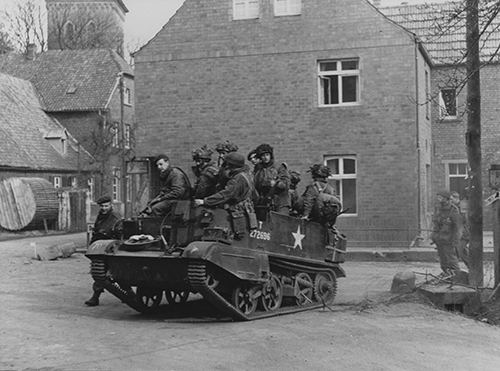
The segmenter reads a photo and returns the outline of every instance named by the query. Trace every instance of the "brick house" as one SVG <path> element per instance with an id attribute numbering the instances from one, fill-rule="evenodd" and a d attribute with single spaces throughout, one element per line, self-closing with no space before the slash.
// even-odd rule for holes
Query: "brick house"
<path id="1" fill-rule="evenodd" d="M 122 202 L 126 196 L 122 186 L 125 182 L 122 162 L 122 158 L 130 155 L 133 147 L 134 113 L 134 75 L 129 65 L 112 49 L 93 49 L 91 50 L 50 50 L 39 54 L 21 55 L 11 53 L 0 57 L 0 71 L 31 81 L 40 97 L 44 111 L 64 126 L 67 130 L 92 156 L 93 176 L 87 180 L 93 197 L 106 193 L 111 194 L 116 202 Z M 85 186 L 86 180 L 82 180 L 79 186 Z"/>
<path id="2" fill-rule="evenodd" d="M 467 94 L 465 72 L 465 14 L 461 11 L 463 4 L 459 2 L 448 2 L 448 3 L 417 5 L 405 5 L 380 9 L 384 14 L 416 34 L 422 39 L 434 62 L 432 73 L 432 92 L 429 98 L 433 104 L 432 126 L 433 148 L 433 166 L 432 181 L 434 189 L 444 188 L 459 192 L 463 198 L 466 194 L 468 164 L 465 137 L 467 126 L 466 100 Z M 500 58 L 497 54 L 497 48 L 500 43 L 499 21 L 498 16 L 489 26 L 483 36 L 480 49 L 480 57 L 483 63 L 480 73 L 481 79 L 482 172 L 483 196 L 487 197 L 494 191 L 489 188 L 488 170 L 492 164 L 500 164 L 500 92 L 498 88 L 500 84 Z M 484 219 L 485 229 L 491 229 L 492 216 L 490 208 L 484 208 Z M 485 23 L 485 17 L 480 22 Z"/>
<path id="3" fill-rule="evenodd" d="M 56 119 L 45 113 L 35 88 L 30 82 L 0 73 L 0 134 L 2 138 L 2 144 L 0 148 L 0 181 L 12 177 L 40 177 L 57 181 L 59 186 L 70 186 L 76 184 L 78 178 L 90 176 L 91 170 L 88 166 L 91 157 Z"/>
<path id="4" fill-rule="evenodd" d="M 430 199 L 431 159 L 431 112 L 425 98 L 429 94 L 431 66 L 425 49 L 414 35 L 388 19 L 366 0 L 261 0 L 203 1 L 187 0 L 158 34 L 135 55 L 135 64 L 138 130 L 136 137 L 138 154 L 145 155 L 168 152 L 174 164 L 187 168 L 191 165 L 191 149 L 204 144 L 213 145 L 222 140 L 230 139 L 238 144 L 244 154 L 262 142 L 274 145 L 276 158 L 303 174 L 301 189 L 310 181 L 307 170 L 312 163 L 325 162 L 335 174 L 330 179 L 350 211 L 340 217 L 338 224 L 348 234 L 352 244 L 385 243 L 406 246 L 428 226 L 432 203 Z"/>

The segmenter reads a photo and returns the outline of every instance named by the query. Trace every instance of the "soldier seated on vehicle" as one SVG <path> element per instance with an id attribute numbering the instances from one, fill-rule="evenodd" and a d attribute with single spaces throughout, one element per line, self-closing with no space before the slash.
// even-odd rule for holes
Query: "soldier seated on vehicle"
<path id="1" fill-rule="evenodd" d="M 92 237 L 90 243 L 100 240 L 107 239 L 116 239 L 120 238 L 120 231 L 115 229 L 117 222 L 121 220 L 121 216 L 113 210 L 110 196 L 102 196 L 96 201 L 100 209 L 93 227 Z M 99 298 L 105 289 L 97 282 L 93 282 L 93 294 L 91 298 L 84 303 L 88 306 L 95 306 L 99 305 Z"/>
<path id="2" fill-rule="evenodd" d="M 191 188 L 189 180 L 186 174 L 180 168 L 171 166 L 168 155 L 162 154 L 156 157 L 155 163 L 160 172 L 160 180 L 161 186 L 159 194 L 154 198 L 148 202 L 147 208 L 141 212 L 144 214 L 158 217 L 168 215 L 172 208 L 176 200 L 186 200 L 190 198 L 191 192 Z"/>
<path id="3" fill-rule="evenodd" d="M 290 171 L 290 191 L 289 189 L 291 204 L 291 208 L 290 215 L 295 216 L 302 215 L 303 204 L 302 203 L 302 199 L 298 192 L 297 187 L 298 183 L 300 183 L 301 179 L 301 174 L 296 171 Z"/>
<path id="4" fill-rule="evenodd" d="M 220 169 L 223 165 L 225 156 L 230 153 L 238 151 L 239 146 L 227 140 L 225 142 L 221 142 L 216 145 L 215 149 L 218 153 L 217 166 Z M 225 176 L 226 173 L 223 171 L 219 171 L 218 176 L 217 191 L 224 189 L 225 186 L 228 180 Z"/>
<path id="5" fill-rule="evenodd" d="M 307 186 L 305 191 L 302 196 L 303 204 L 303 214 L 302 218 L 317 222 L 330 227 L 334 225 L 337 217 L 342 210 L 342 206 L 340 200 L 336 196 L 335 190 L 327 181 L 328 176 L 331 174 L 330 170 L 327 166 L 320 164 L 315 164 L 310 167 L 310 170 L 313 181 Z"/>
<path id="6" fill-rule="evenodd" d="M 216 188 L 218 179 L 218 169 L 213 163 L 211 157 L 213 151 L 205 145 L 204 146 L 192 152 L 192 157 L 195 164 L 192 168 L 193 172 L 196 177 L 195 184 L 193 188 L 193 197 L 200 199 L 212 194 L 216 192 Z"/>
<path id="7" fill-rule="evenodd" d="M 245 214 L 248 215 L 250 222 L 250 228 L 253 228 L 256 223 L 253 207 L 252 196 L 254 189 L 252 178 L 248 173 L 248 168 L 245 164 L 245 157 L 237 152 L 233 152 L 226 155 L 221 169 L 224 173 L 228 180 L 224 188 L 218 192 L 202 199 L 195 199 L 196 205 L 205 205 L 211 207 L 222 207 L 228 210 L 233 215 L 233 224 L 235 224 L 235 218 L 246 223 L 246 218 Z M 243 233 L 247 229 L 246 225 L 241 225 L 238 229 L 237 233 Z"/>
<path id="8" fill-rule="evenodd" d="M 256 149 L 257 155 L 262 162 L 256 165 L 254 177 L 255 186 L 259 196 L 255 203 L 261 208 L 265 208 L 288 216 L 290 209 L 290 196 L 289 192 L 290 182 L 290 177 L 289 172 L 285 163 L 276 164 L 274 157 L 273 147 L 268 144 L 261 144 Z"/>

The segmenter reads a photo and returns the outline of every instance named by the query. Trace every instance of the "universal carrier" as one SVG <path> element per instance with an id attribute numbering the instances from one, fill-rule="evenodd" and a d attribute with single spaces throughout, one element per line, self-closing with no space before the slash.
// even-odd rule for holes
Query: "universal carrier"
<path id="1" fill-rule="evenodd" d="M 196 206 L 190 201 L 178 201 L 169 217 L 162 219 L 143 217 L 123 221 L 117 226 L 121 231 L 122 238 L 118 240 L 99 240 L 90 245 L 86 255 L 91 261 L 91 272 L 93 279 L 126 304 L 142 313 L 155 311 L 163 307 L 163 301 L 170 306 L 179 305 L 186 302 L 191 292 L 200 294 L 219 311 L 220 316 L 228 316 L 235 320 L 248 320 L 316 308 L 332 303 L 336 295 L 338 278 L 346 276 L 340 265 L 344 260 L 347 239 L 335 229 L 290 216 L 269 212 L 258 223 L 252 223 L 247 214 Z"/>

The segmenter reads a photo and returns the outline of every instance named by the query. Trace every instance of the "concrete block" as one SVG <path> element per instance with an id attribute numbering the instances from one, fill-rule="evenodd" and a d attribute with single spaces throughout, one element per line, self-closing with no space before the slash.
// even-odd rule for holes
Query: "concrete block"
<path id="1" fill-rule="evenodd" d="M 395 293 L 399 294 L 406 293 L 410 293 L 414 291 L 416 287 L 415 283 L 416 279 L 415 273 L 411 271 L 406 271 L 404 272 L 398 272 L 393 278 L 391 289 L 391 293 Z"/>
<path id="2" fill-rule="evenodd" d="M 480 293 L 474 289 L 462 286 L 440 283 L 435 285 L 431 284 L 421 286 L 418 290 L 419 292 L 428 298 L 438 307 L 445 310 L 455 311 L 463 313 L 467 315 L 471 315 L 478 311 L 481 304 Z"/>

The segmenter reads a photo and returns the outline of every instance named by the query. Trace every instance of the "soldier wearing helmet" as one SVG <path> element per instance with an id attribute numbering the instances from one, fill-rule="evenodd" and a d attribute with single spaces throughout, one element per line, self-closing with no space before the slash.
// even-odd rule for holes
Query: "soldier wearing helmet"
<path id="1" fill-rule="evenodd" d="M 218 167 L 221 167 L 223 164 L 224 157 L 229 153 L 238 151 L 239 147 L 235 144 L 227 140 L 225 142 L 221 142 L 216 145 L 215 149 L 218 153 L 219 154 L 217 164 Z"/>
<path id="2" fill-rule="evenodd" d="M 213 151 L 205 145 L 202 147 L 192 151 L 192 157 L 195 165 L 191 167 L 196 178 L 193 190 L 193 197 L 198 199 L 203 198 L 216 192 L 216 188 L 218 179 L 218 169 L 213 163 L 211 158 Z"/>
<path id="3" fill-rule="evenodd" d="M 273 148 L 268 144 L 261 144 L 256 149 L 257 156 L 262 161 L 256 165 L 254 177 L 255 186 L 259 196 L 257 203 L 261 207 L 287 215 L 289 214 L 291 204 L 289 191 L 290 185 L 290 175 L 285 162 L 278 165 L 275 162 Z"/>
<path id="4" fill-rule="evenodd" d="M 238 146 L 230 141 L 226 140 L 225 142 L 221 142 L 216 145 L 215 149 L 218 153 L 217 166 L 220 170 L 224 163 L 224 158 L 227 154 L 232 153 L 238 151 Z M 218 175 L 218 179 L 217 190 L 223 189 L 228 179 L 223 175 L 227 172 L 220 171 Z"/>
<path id="5" fill-rule="evenodd" d="M 225 176 L 228 180 L 224 188 L 217 192 L 202 199 L 198 198 L 194 200 L 197 205 L 202 205 L 218 207 L 226 207 L 230 209 L 237 209 L 248 210 L 249 204 L 253 210 L 252 200 L 253 184 L 251 177 L 247 172 L 248 168 L 245 164 L 245 160 L 244 156 L 236 152 L 231 152 L 225 156 L 221 169 L 225 174 Z"/>
<path id="6" fill-rule="evenodd" d="M 341 202 L 336 196 L 335 190 L 327 181 L 327 179 L 331 174 L 330 168 L 322 164 L 314 164 L 309 168 L 313 182 L 307 186 L 302 198 L 303 200 L 303 218 L 323 224 L 334 224 L 336 217 L 341 210 Z M 327 208 L 331 208 L 331 210 L 327 210 Z"/>
<path id="7" fill-rule="evenodd" d="M 456 251 L 462 232 L 462 221 L 458 208 L 452 204 L 450 191 L 442 190 L 437 193 L 437 206 L 433 218 L 433 231 L 431 235 L 432 242 L 436 245 L 440 261 L 440 265 L 444 275 L 452 275 L 455 271 L 459 270 L 459 264 Z"/>

